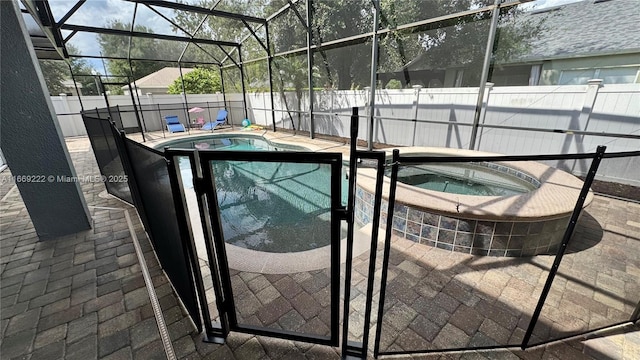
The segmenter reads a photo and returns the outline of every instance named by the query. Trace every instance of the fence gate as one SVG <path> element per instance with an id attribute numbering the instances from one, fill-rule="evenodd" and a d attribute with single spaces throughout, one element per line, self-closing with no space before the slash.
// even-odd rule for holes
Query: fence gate
<path id="1" fill-rule="evenodd" d="M 228 151 L 200 151 L 196 157 L 202 170 L 202 177 L 197 177 L 195 184 L 196 193 L 200 199 L 201 221 L 210 262 L 223 338 L 231 331 L 235 331 L 334 346 L 338 346 L 340 274 L 340 224 L 345 212 L 341 204 L 342 155 L 337 153 Z"/>

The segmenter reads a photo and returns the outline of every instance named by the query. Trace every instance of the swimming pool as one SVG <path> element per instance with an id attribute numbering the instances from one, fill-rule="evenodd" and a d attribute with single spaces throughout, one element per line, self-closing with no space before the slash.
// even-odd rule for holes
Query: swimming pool
<path id="1" fill-rule="evenodd" d="M 331 168 L 328 164 L 239 161 L 216 161 L 211 163 L 216 182 L 216 187 L 225 242 L 247 249 L 275 253 L 284 253 L 305 251 L 315 249 L 329 245 L 331 240 L 330 230 L 331 208 L 330 186 Z M 211 149 L 223 151 L 308 151 L 305 147 L 273 143 L 259 136 L 222 136 L 211 135 L 204 137 L 176 140 L 162 144 L 162 147 L 197 149 Z M 188 190 L 193 191 L 192 172 L 188 157 L 180 157 L 179 162 L 183 183 Z M 343 185 L 342 202 L 346 204 L 346 193 L 347 183 L 346 176 L 342 176 Z"/>
<path id="2" fill-rule="evenodd" d="M 468 164 L 437 164 L 413 166 L 404 166 L 399 169 L 398 176 L 398 182 L 424 189 L 454 194 L 482 196 L 510 196 L 528 192 L 537 188 L 534 184 L 507 172 L 501 172 L 482 165 Z"/>

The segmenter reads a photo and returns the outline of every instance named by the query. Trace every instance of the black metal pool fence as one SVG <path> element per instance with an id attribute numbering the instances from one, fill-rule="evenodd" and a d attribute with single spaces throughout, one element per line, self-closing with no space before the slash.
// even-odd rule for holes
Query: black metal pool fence
<path id="1" fill-rule="evenodd" d="M 332 221 L 346 222 L 348 226 L 345 271 L 341 284 L 340 267 L 335 261 L 340 258 L 340 233 L 332 233 L 331 294 L 331 327 L 329 336 L 317 336 L 299 332 L 239 324 L 235 314 L 234 292 L 230 285 L 228 264 L 225 251 L 216 198 L 215 177 L 203 167 L 218 156 L 205 151 L 199 153 L 195 150 L 156 150 L 127 138 L 124 120 L 131 109 L 114 107 L 83 112 L 82 115 L 101 174 L 109 179 L 128 179 L 127 183 L 106 181 L 105 185 L 109 193 L 135 206 L 150 238 L 161 265 L 199 331 L 204 331 L 204 341 L 223 341 L 229 330 L 341 347 L 343 357 L 348 355 L 363 358 L 371 351 L 374 356 L 519 347 L 523 349 L 623 324 L 637 322 L 640 318 L 640 300 L 615 294 L 616 298 L 625 300 L 621 315 L 577 331 L 551 332 L 541 337 L 533 330 L 543 325 L 540 317 L 554 283 L 559 281 L 557 274 L 583 209 L 583 205 L 600 163 L 603 159 L 640 156 L 640 151 L 607 154 L 602 146 L 592 153 L 525 156 L 453 157 L 426 157 L 404 156 L 394 150 L 391 163 L 383 151 L 359 151 L 355 146 L 358 129 L 357 108 L 353 108 L 349 187 L 349 200 L 346 208 L 341 206 L 339 196 L 332 206 Z M 381 224 L 382 193 L 385 168 L 391 167 L 391 184 L 386 202 L 387 214 L 393 214 L 399 165 L 445 162 L 569 160 L 591 160 L 591 165 L 565 231 L 562 243 L 558 248 L 552 265 L 543 271 L 547 276 L 532 313 L 524 317 L 528 322 L 517 341 L 509 340 L 487 344 L 478 342 L 461 345 L 452 340 L 434 347 L 428 344 L 410 349 L 381 349 L 381 333 L 386 325 L 389 288 L 398 286 L 388 277 L 390 264 L 397 261 L 391 253 L 392 215 L 386 218 L 385 240 L 382 244 L 382 259 L 378 259 L 378 230 Z M 364 323 L 356 325 L 349 321 L 352 307 L 352 289 L 355 189 L 358 159 L 376 163 L 376 184 L 365 297 Z M 198 256 L 177 160 L 181 156 L 190 160 L 205 239 L 209 273 L 204 274 Z M 239 153 L 230 151 L 223 158 L 249 160 L 253 153 L 256 161 L 319 162 L 333 163 L 340 174 L 341 154 L 297 156 L 292 152 Z M 159 105 L 141 111 L 149 113 L 155 112 L 160 120 L 164 113 Z M 204 281 L 210 274 L 215 296 L 211 298 Z M 360 326 L 361 337 L 355 340 L 349 334 L 352 326 Z M 337 301 L 341 285 L 344 287 L 342 317 Z M 375 326 L 374 347 L 369 346 L 369 332 Z M 338 321 L 342 321 L 342 344 L 338 344 Z M 378 285 L 374 275 L 379 269 L 382 277 Z M 210 314 L 214 307 L 219 315 L 214 318 Z M 380 287 L 379 296 L 374 296 L 376 285 Z M 375 310 L 378 315 L 374 323 L 371 316 Z"/>
<path id="2" fill-rule="evenodd" d="M 219 111 L 224 109 L 228 111 L 227 118 L 227 124 L 233 127 L 241 124 L 243 118 L 239 114 L 243 109 L 243 102 L 227 100 L 228 101 L 217 101 L 180 103 L 158 104 L 117 105 L 106 108 L 83 111 L 83 115 L 98 115 L 102 118 L 109 116 L 114 123 L 116 128 L 128 134 L 141 133 L 145 141 L 147 133 L 160 132 L 164 137 L 167 132 L 165 118 L 169 116 L 175 117 L 185 128 L 185 132 L 199 131 L 203 123 L 215 120 Z"/>

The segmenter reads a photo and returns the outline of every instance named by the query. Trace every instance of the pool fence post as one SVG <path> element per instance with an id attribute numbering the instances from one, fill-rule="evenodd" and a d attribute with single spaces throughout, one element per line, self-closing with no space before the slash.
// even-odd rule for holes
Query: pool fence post
<path id="1" fill-rule="evenodd" d="M 377 323 L 375 335 L 374 349 L 373 353 L 375 359 L 378 357 L 380 350 L 380 342 L 382 329 L 384 310 L 388 271 L 390 257 L 391 241 L 396 193 L 397 182 L 400 156 L 398 149 L 394 149 L 391 166 L 392 166 L 392 170 L 390 178 L 390 182 L 387 213 L 387 220 L 385 234 L 383 256 L 381 274 L 381 278 L 377 317 Z"/>
<path id="2" fill-rule="evenodd" d="M 167 165 L 170 183 L 174 200 L 178 225 L 182 238 L 188 240 L 184 244 L 185 253 L 187 257 L 187 262 L 194 277 L 194 281 L 197 292 L 196 297 L 200 304 L 200 314 L 202 318 L 202 323 L 204 328 L 203 341 L 211 343 L 224 343 L 224 333 L 219 329 L 214 329 L 209 309 L 203 277 L 198 260 L 197 252 L 191 223 L 188 217 L 188 210 L 183 191 L 184 185 L 181 178 L 178 174 L 180 170 L 176 157 L 168 154 L 168 148 L 164 148 L 164 154 Z"/>
<path id="3" fill-rule="evenodd" d="M 575 228 L 591 186 L 593 182 L 597 171 L 606 149 L 606 146 L 598 146 L 589 170 L 585 178 L 582 188 L 566 229 L 561 243 L 557 251 L 556 255 L 545 284 L 543 288 L 537 305 L 532 315 L 531 320 L 524 336 L 521 346 L 522 350 L 526 349 L 544 305 L 563 257 Z"/>
<path id="4" fill-rule="evenodd" d="M 377 249 L 380 227 L 382 200 L 382 196 L 384 180 L 384 169 L 386 156 L 383 151 L 373 153 L 378 155 L 376 169 L 376 180 L 372 224 L 369 264 L 367 279 L 367 284 L 364 319 L 363 340 L 363 358 L 366 358 L 368 347 L 371 322 L 371 317 L 373 305 L 373 297 L 375 276 L 377 257 Z"/>
<path id="5" fill-rule="evenodd" d="M 348 359 L 354 356 L 358 357 L 362 355 L 362 347 L 355 344 L 350 345 L 348 340 L 351 288 L 351 280 L 354 233 L 355 184 L 357 172 L 357 158 L 356 154 L 358 130 L 359 126 L 358 107 L 353 107 L 352 112 L 350 126 L 350 142 L 349 165 L 348 199 L 347 202 L 347 237 L 346 241 L 344 299 L 343 312 L 342 347 L 342 355 L 343 359 Z"/>

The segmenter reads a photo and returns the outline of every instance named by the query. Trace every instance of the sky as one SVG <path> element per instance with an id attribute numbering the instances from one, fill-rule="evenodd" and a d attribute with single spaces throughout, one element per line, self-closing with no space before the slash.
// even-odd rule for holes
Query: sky
<path id="1" fill-rule="evenodd" d="M 118 0 L 91 0 L 85 2 L 67 22 L 70 24 L 101 27 L 114 20 L 120 20 L 125 23 L 130 23 L 135 9 L 135 3 Z M 144 6 L 139 5 L 136 15 L 136 25 L 143 25 L 151 29 L 154 33 L 176 35 L 184 35 L 180 33 L 176 34 L 172 31 L 170 23 Z M 85 55 L 100 56 L 100 47 L 95 34 L 83 33 L 78 33 L 69 41 Z M 60 19 L 76 4 L 77 0 L 48 0 L 56 22 Z M 537 0 L 523 6 L 538 9 L 566 4 L 582 0 Z M 103 65 L 100 60 L 86 59 L 98 72 L 104 73 Z M 167 17 L 173 18 L 175 14 L 171 11 L 155 7 Z M 188 3 L 195 3 L 199 0 L 182 0 Z M 63 37 L 69 36 L 70 31 L 63 31 Z"/>

